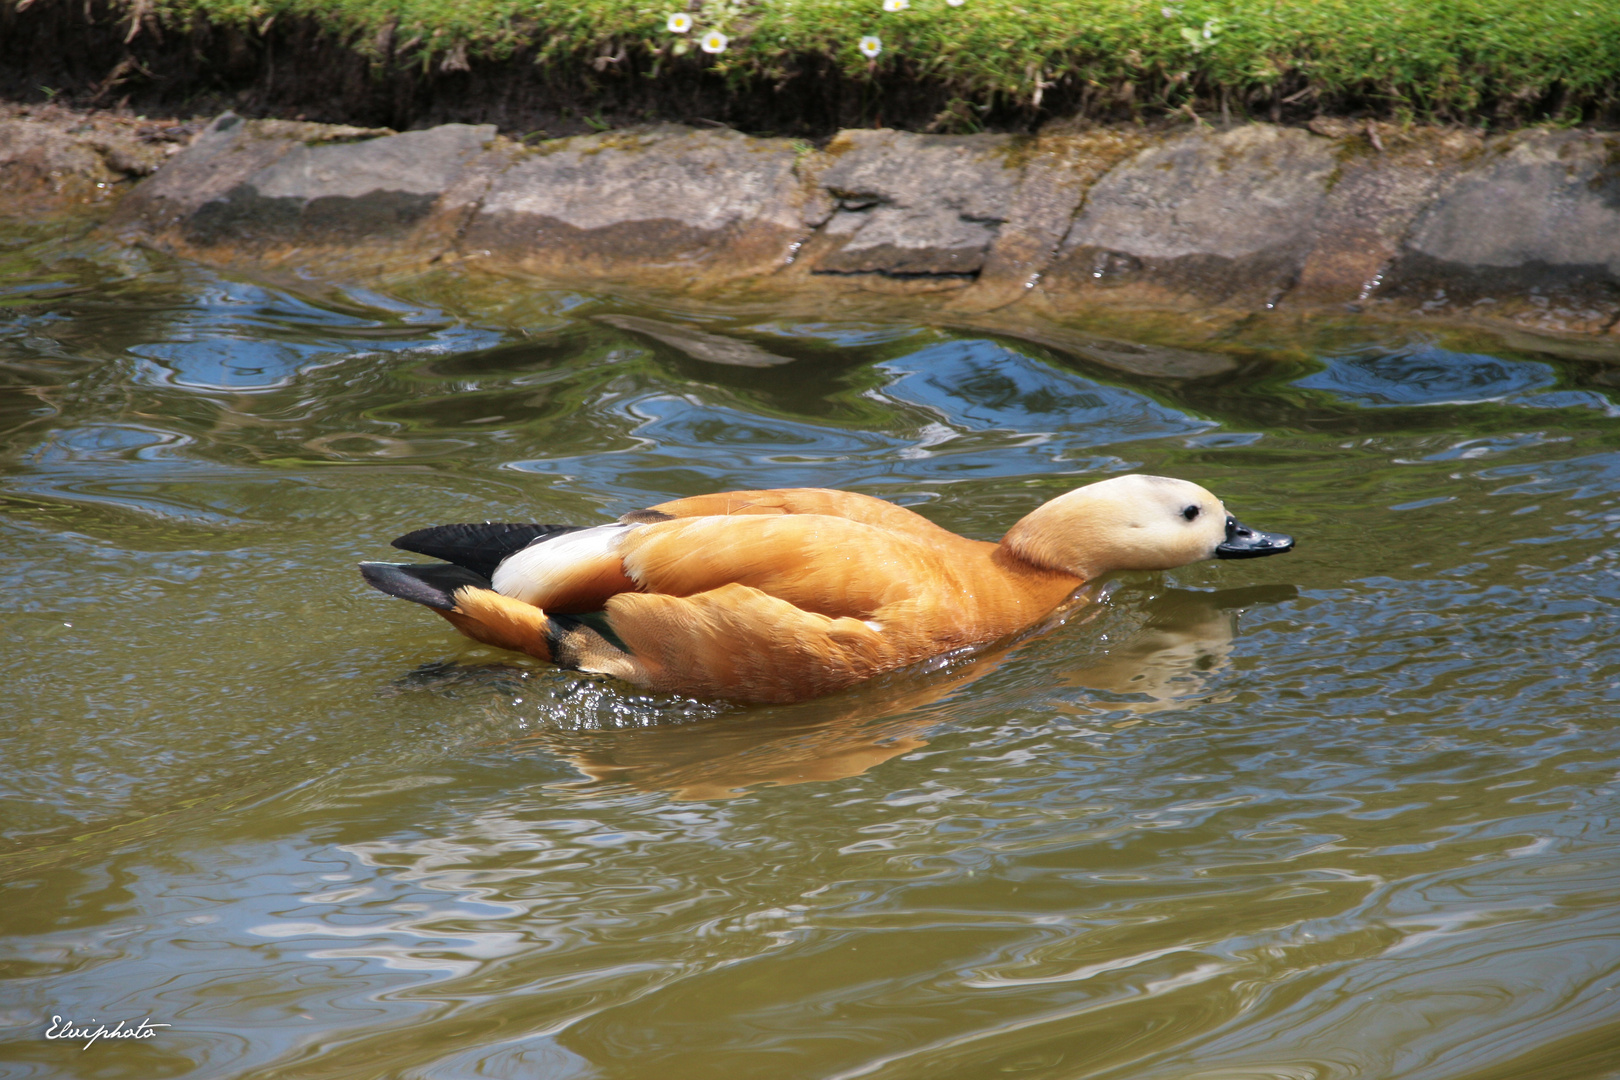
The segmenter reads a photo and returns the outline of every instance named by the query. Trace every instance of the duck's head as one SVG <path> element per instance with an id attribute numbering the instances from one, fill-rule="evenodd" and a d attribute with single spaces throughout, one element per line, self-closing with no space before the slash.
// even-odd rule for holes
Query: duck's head
<path id="1" fill-rule="evenodd" d="M 1295 543 L 1290 536 L 1249 529 L 1229 514 L 1219 499 L 1199 485 L 1178 479 L 1132 474 L 1087 485 L 1050 500 L 1017 522 L 1001 541 L 1002 547 L 1032 564 L 1075 574 L 1088 580 L 1115 570 L 1165 570 L 1212 558 L 1247 558 L 1289 552 Z"/>

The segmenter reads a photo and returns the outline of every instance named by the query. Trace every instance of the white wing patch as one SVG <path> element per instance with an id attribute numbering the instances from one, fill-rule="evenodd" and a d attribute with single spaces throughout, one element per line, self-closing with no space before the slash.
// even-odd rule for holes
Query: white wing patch
<path id="1" fill-rule="evenodd" d="M 536 543 L 509 556 L 497 567 L 492 577 L 492 588 L 500 594 L 527 603 L 536 604 L 539 598 L 549 595 L 559 581 L 570 578 L 578 572 L 579 564 L 616 556 L 617 550 L 628 530 L 638 526 L 614 523 L 589 528 Z"/>

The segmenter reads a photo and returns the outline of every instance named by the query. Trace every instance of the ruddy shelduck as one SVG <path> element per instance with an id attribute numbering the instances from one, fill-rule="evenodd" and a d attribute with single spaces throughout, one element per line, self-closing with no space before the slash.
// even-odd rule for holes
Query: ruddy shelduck
<path id="1" fill-rule="evenodd" d="M 959 536 L 900 506 L 864 495 L 825 489 L 739 491 L 679 499 L 625 515 L 613 523 L 586 527 L 498 523 L 446 525 L 419 530 L 392 541 L 397 548 L 446 560 L 435 564 L 361 563 L 361 573 L 378 590 L 431 607 L 463 633 L 480 642 L 532 655 L 565 668 L 608 675 L 653 691 L 753 702 L 785 702 L 814 697 L 943 653 L 1007 638 L 1040 623 L 1086 582 L 1118 570 L 1164 570 L 1211 558 L 1246 558 L 1289 552 L 1293 538 L 1241 526 L 1210 491 L 1184 480 L 1127 474 L 1075 489 L 1034 509 L 994 544 Z M 613 641 L 572 615 L 603 611 Z"/>

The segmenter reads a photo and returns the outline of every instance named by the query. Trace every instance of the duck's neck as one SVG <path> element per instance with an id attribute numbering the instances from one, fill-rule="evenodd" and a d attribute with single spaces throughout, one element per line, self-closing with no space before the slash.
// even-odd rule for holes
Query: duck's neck
<path id="1" fill-rule="evenodd" d="M 1118 553 L 1108 531 L 1100 523 L 1121 518 L 1118 508 L 1097 497 L 1092 488 L 1080 488 L 1048 501 L 1027 514 L 1011 527 L 998 546 L 1010 555 L 1023 560 L 1032 566 L 1089 580 L 1099 577 L 1116 567 Z"/>
<path id="2" fill-rule="evenodd" d="M 1087 580 L 1078 575 L 1040 565 L 1022 556 L 1004 542 L 995 546 L 990 555 L 990 561 L 1015 589 L 1029 598 L 1031 608 L 1040 608 L 1042 614 L 1056 607 Z"/>

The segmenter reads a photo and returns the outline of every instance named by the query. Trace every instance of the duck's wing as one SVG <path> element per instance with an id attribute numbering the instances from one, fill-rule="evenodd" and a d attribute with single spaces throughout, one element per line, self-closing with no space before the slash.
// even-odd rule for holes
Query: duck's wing
<path id="1" fill-rule="evenodd" d="M 673 518 L 749 515 L 753 516 L 816 515 L 837 517 L 909 535 L 935 539 L 953 534 L 912 511 L 893 503 L 856 493 L 823 488 L 790 488 L 708 494 L 674 500 L 626 515 L 619 520 L 627 523 L 664 521 Z"/>
<path id="2" fill-rule="evenodd" d="M 992 545 L 966 540 L 939 528 L 926 538 L 841 517 L 804 513 L 776 515 L 748 514 L 676 518 L 644 524 L 612 524 L 568 533 L 526 547 L 504 560 L 492 576 L 492 588 L 501 594 L 548 610 L 567 613 L 600 610 L 609 597 L 630 591 L 689 596 L 734 583 L 756 588 L 814 613 L 865 618 L 887 605 L 918 595 L 961 593 L 975 563 L 984 561 Z"/>
<path id="3" fill-rule="evenodd" d="M 550 524 L 485 522 L 452 524 L 419 529 L 391 541 L 391 545 L 400 549 L 444 560 L 489 578 L 504 559 L 530 545 L 570 533 L 581 531 L 581 527 Z"/>
<path id="4" fill-rule="evenodd" d="M 501 562 L 490 577 L 493 590 L 505 596 L 552 612 L 575 613 L 601 611 L 608 597 L 638 588 L 623 572 L 620 549 L 627 535 L 648 527 L 614 523 L 582 529 L 536 542 L 511 554 Z"/>
<path id="5" fill-rule="evenodd" d="M 836 518 L 927 541 L 949 543 L 960 539 L 905 508 L 867 496 L 828 489 L 799 488 L 719 493 L 676 500 L 625 515 L 618 523 L 592 527 L 505 523 L 453 524 L 418 530 L 393 541 L 394 546 L 450 561 L 491 579 L 497 592 L 551 611 L 577 613 L 601 610 L 608 597 L 640 587 L 668 591 L 631 581 L 620 569 L 619 545 L 630 533 L 650 524 L 706 517 L 814 516 Z M 727 581 L 724 572 L 706 577 L 710 587 Z"/>
<path id="6" fill-rule="evenodd" d="M 562 613 L 599 612 L 608 596 L 635 587 L 619 573 L 617 559 L 606 550 L 608 540 L 626 527 L 621 525 L 591 527 L 487 522 L 442 525 L 417 530 L 391 541 L 394 547 L 446 560 L 446 564 L 402 565 L 383 563 L 362 563 L 361 570 L 367 581 L 384 592 L 443 610 L 452 610 L 454 588 L 477 582 L 487 589 L 493 582 L 515 579 L 507 565 L 555 568 L 554 574 L 520 573 L 515 580 L 541 582 L 524 601 Z"/>
<path id="7" fill-rule="evenodd" d="M 971 593 L 971 579 L 994 545 L 966 540 L 940 529 L 934 542 L 846 518 L 811 513 L 775 516 L 712 516 L 681 519 L 629 528 L 617 548 L 623 571 L 640 592 L 688 597 L 734 583 L 755 589 L 807 611 L 831 617 L 869 618 L 886 608 L 923 597 L 940 597 L 938 606 L 950 608 L 952 598 Z"/>

